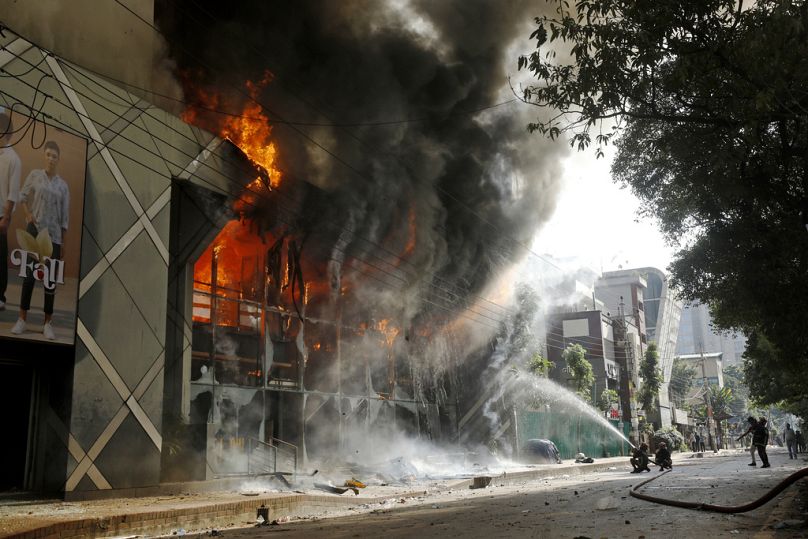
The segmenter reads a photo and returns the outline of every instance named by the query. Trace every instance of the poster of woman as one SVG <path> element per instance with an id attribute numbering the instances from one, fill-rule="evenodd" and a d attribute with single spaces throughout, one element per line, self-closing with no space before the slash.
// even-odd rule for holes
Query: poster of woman
<path id="1" fill-rule="evenodd" d="M 4 339 L 33 340 L 74 345 L 75 337 L 87 147 L 86 140 L 24 115 L 0 108 L 0 262 L 0 342 Z"/>

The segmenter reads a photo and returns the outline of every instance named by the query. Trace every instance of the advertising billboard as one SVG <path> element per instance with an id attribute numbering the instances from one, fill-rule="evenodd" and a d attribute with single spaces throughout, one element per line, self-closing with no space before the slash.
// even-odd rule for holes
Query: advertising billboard
<path id="1" fill-rule="evenodd" d="M 86 140 L 35 119 L 7 109 L 0 110 L 0 238 L 0 351 L 4 340 L 13 339 L 72 345 L 75 341 L 87 148 Z"/>

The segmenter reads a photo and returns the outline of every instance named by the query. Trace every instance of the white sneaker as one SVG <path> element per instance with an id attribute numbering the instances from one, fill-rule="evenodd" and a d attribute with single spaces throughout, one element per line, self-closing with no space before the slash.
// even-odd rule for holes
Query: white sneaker
<path id="1" fill-rule="evenodd" d="M 51 322 L 48 322 L 44 324 L 43 329 L 43 333 L 46 338 L 50 340 L 55 340 L 56 336 Z"/>
<path id="2" fill-rule="evenodd" d="M 15 324 L 11 330 L 11 334 L 19 335 L 25 332 L 27 327 L 25 319 L 18 318 Z"/>

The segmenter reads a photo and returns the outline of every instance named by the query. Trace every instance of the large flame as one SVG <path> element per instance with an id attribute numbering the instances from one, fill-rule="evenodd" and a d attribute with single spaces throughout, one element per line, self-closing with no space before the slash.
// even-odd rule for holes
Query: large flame
<path id="1" fill-rule="evenodd" d="M 281 174 L 276 165 L 277 147 L 271 139 L 272 127 L 259 102 L 260 93 L 272 79 L 272 75 L 267 71 L 259 82 L 247 81 L 245 85 L 250 98 L 241 108 L 239 114 L 224 114 L 237 108 L 233 99 L 222 94 L 209 92 L 195 85 L 187 86 L 186 91 L 192 104 L 181 114 L 184 121 L 214 132 L 235 144 L 257 165 L 266 171 L 247 185 L 232 208 L 243 217 L 228 223 L 197 261 L 194 268 L 195 293 L 194 302 L 194 321 L 210 323 L 212 312 L 210 294 L 214 291 L 221 299 L 217 301 L 217 323 L 221 325 L 240 326 L 251 322 L 251 317 L 245 317 L 237 302 L 246 299 L 262 301 L 265 246 L 264 239 L 253 228 L 253 223 L 245 217 L 267 191 L 280 186 Z"/>
<path id="2" fill-rule="evenodd" d="M 187 122 L 215 132 L 222 138 L 228 139 L 241 149 L 252 161 L 268 172 L 271 187 L 277 187 L 281 181 L 281 173 L 276 164 L 277 148 L 271 139 L 272 129 L 269 119 L 264 112 L 259 99 L 261 91 L 272 81 L 272 74 L 267 71 L 259 82 L 247 81 L 245 85 L 250 98 L 243 106 L 238 115 L 210 114 L 211 111 L 227 111 L 233 106 L 230 100 L 219 94 L 207 92 L 200 88 L 193 88 L 191 99 L 195 104 L 188 107 L 182 114 L 182 119 Z M 260 178 L 254 181 L 248 189 L 263 184 Z"/>
<path id="3" fill-rule="evenodd" d="M 244 312 L 245 308 L 239 305 L 239 300 L 263 301 L 263 285 L 264 253 L 265 247 L 260 237 L 253 231 L 249 221 L 234 220 L 229 222 L 194 264 L 194 321 L 208 323 L 211 318 L 211 300 L 209 294 L 215 293 L 217 297 L 217 320 L 218 325 L 253 327 L 254 321 Z M 214 280 L 214 266 L 216 271 Z"/>

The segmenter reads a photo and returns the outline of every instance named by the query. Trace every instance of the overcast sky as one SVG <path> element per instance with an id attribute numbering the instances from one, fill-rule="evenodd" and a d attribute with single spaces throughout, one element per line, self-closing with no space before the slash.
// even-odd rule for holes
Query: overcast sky
<path id="1" fill-rule="evenodd" d="M 549 222 L 538 232 L 533 244 L 533 251 L 539 254 L 549 254 L 557 258 L 578 257 L 582 266 L 587 265 L 597 271 L 608 271 L 618 269 L 621 264 L 625 268 L 652 266 L 664 271 L 671 260 L 673 249 L 666 245 L 654 220 L 643 218 L 638 222 L 637 212 L 640 203 L 628 189 L 622 189 L 611 180 L 609 169 L 613 155 L 608 152 L 605 158 L 596 159 L 594 149 L 583 152 L 573 152 L 564 162 L 563 184 L 555 211 Z"/>

